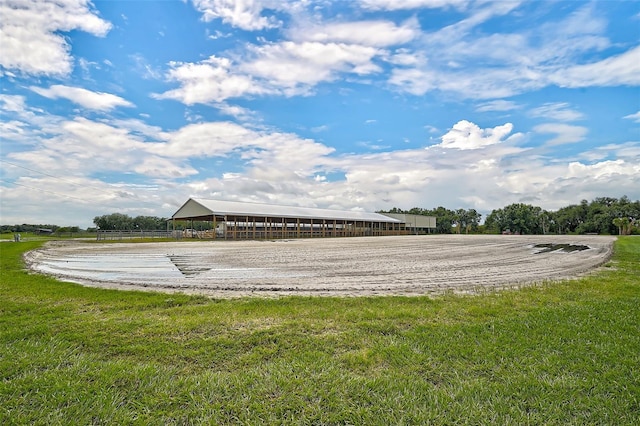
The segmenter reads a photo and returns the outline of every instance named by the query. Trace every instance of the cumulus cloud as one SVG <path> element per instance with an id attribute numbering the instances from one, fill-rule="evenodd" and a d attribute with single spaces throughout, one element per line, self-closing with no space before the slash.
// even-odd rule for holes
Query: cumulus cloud
<path id="1" fill-rule="evenodd" d="M 609 160 L 589 165 L 578 162 L 571 162 L 568 166 L 568 178 L 584 178 L 588 176 L 591 178 L 599 179 L 618 174 L 622 174 L 626 175 L 630 172 L 635 172 L 640 171 L 640 167 L 631 165 L 622 160 Z"/>
<path id="2" fill-rule="evenodd" d="M 91 8 L 89 0 L 69 0 L 53 1 L 49 0 L 37 1 L 7 0 L 0 3 L 0 45 L 2 49 L 0 64 L 4 69 L 20 71 L 25 74 L 56 76 L 67 76 L 73 68 L 73 60 L 70 55 L 70 47 L 61 32 L 79 30 L 101 37 L 105 36 L 111 28 L 111 24 L 98 16 Z"/>
<path id="3" fill-rule="evenodd" d="M 57 126 L 51 126 L 46 136 L 38 132 L 30 134 L 33 143 L 37 143 L 31 149 L 10 153 L 8 157 L 30 164 L 37 169 L 46 169 L 52 174 L 68 174 L 70 169 L 79 175 L 89 175 L 104 172 L 128 173 L 132 171 L 144 172 L 145 176 L 152 178 L 167 177 L 173 178 L 189 176 L 197 172 L 179 159 L 165 158 L 162 154 L 155 154 L 155 147 L 163 141 L 149 140 L 149 135 L 155 132 L 150 127 L 140 125 L 136 120 L 122 121 L 111 123 L 98 122 L 80 117 L 70 121 L 52 117 Z M 162 164 L 162 167 L 150 167 L 149 164 Z M 154 134 L 160 137 L 165 136 L 161 131 Z"/>
<path id="4" fill-rule="evenodd" d="M 472 150 L 500 143 L 509 139 L 504 139 L 513 131 L 513 125 L 509 123 L 489 129 L 482 129 L 477 125 L 466 120 L 462 120 L 455 124 L 446 134 L 442 136 L 442 142 L 434 146 L 451 149 L 452 148 L 462 150 Z"/>
<path id="5" fill-rule="evenodd" d="M 301 43 L 283 42 L 258 46 L 249 46 L 248 58 L 236 64 L 230 59 L 213 56 L 198 63 L 184 63 L 172 62 L 167 77 L 170 81 L 178 82 L 181 87 L 153 96 L 159 99 L 176 99 L 188 105 L 199 103 L 223 102 L 228 99 L 245 96 L 276 94 L 290 96 L 307 94 L 318 83 L 335 79 L 341 73 L 364 75 L 379 72 L 381 68 L 372 61 L 380 52 L 374 47 L 337 43 L 305 42 Z"/>
<path id="6" fill-rule="evenodd" d="M 130 102 L 118 96 L 112 94 L 99 92 L 94 92 L 83 88 L 60 85 L 51 85 L 48 89 L 32 86 L 30 89 L 42 96 L 52 99 L 64 98 L 69 100 L 88 109 L 104 111 L 108 111 L 120 106 L 129 107 L 134 106 Z"/>
<path id="7" fill-rule="evenodd" d="M 278 9 L 281 5 L 279 0 L 268 1 L 262 0 L 192 0 L 197 10 L 203 13 L 203 19 L 208 22 L 215 19 L 221 19 L 223 22 L 232 26 L 251 31 L 277 27 L 280 23 L 273 17 L 262 16 L 262 12 L 266 9 Z"/>
<path id="8" fill-rule="evenodd" d="M 166 144 L 156 145 L 154 152 L 174 158 L 219 157 L 235 157 L 254 168 L 253 173 L 264 172 L 266 178 L 270 180 L 283 173 L 288 174 L 293 170 L 303 176 L 311 176 L 318 165 L 324 163 L 324 158 L 332 153 L 334 149 L 309 139 L 301 139 L 297 135 L 263 130 L 253 130 L 235 123 L 227 122 L 209 122 L 188 125 L 170 134 Z"/>
<path id="9" fill-rule="evenodd" d="M 273 93 L 270 89 L 263 87 L 250 76 L 237 71 L 237 65 L 227 58 L 221 58 L 214 55 L 200 63 L 191 63 L 171 62 L 167 77 L 169 81 L 179 82 L 180 87 L 163 93 L 152 95 L 158 99 L 176 99 L 188 105 L 199 103 L 222 102 L 230 98 Z"/>

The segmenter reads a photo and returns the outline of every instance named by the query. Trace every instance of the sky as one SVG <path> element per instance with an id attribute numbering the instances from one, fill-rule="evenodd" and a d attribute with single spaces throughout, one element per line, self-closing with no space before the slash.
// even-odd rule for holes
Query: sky
<path id="1" fill-rule="evenodd" d="M 190 197 L 373 212 L 393 208 L 474 208 L 484 215 L 512 203 L 527 203 L 550 210 L 603 196 L 640 199 L 640 1 L 338 0 L 206 0 L 172 1 L 0 0 L 0 223 L 93 227 L 93 217 L 114 213 L 169 217 Z"/>

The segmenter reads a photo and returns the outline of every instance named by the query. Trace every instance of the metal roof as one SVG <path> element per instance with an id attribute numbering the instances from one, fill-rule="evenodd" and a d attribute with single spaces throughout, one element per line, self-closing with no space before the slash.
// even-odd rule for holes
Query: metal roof
<path id="1" fill-rule="evenodd" d="M 248 216 L 255 217 L 288 218 L 320 219 L 329 220 L 346 220 L 397 223 L 402 223 L 400 220 L 376 213 L 357 211 L 346 211 L 327 209 L 277 205 L 243 202 L 217 200 L 197 199 L 191 198 L 171 217 L 175 219 L 183 219 L 216 215 L 217 216 Z"/>

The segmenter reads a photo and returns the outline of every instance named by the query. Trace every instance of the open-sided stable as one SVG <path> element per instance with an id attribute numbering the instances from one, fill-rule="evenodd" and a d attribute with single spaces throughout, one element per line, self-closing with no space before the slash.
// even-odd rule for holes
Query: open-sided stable
<path id="1" fill-rule="evenodd" d="M 408 234 L 403 221 L 382 214 L 357 211 L 348 211 L 255 203 L 190 198 L 172 217 L 173 230 L 181 223 L 183 237 L 191 237 L 217 239 L 266 239 L 299 238 L 400 235 Z"/>

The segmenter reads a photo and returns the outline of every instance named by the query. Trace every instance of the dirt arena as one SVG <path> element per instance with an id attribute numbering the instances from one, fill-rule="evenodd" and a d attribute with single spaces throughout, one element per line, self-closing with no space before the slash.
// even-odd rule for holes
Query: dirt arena
<path id="1" fill-rule="evenodd" d="M 369 295 L 415 295 L 441 293 L 446 291 L 467 292 L 524 285 L 579 276 L 601 265 L 609 259 L 615 237 L 597 236 L 509 236 L 487 235 L 430 235 L 426 236 L 404 236 L 266 241 L 189 241 L 165 243 L 133 243 L 101 244 L 73 241 L 48 243 L 43 248 L 28 253 L 25 258 L 31 270 L 56 276 L 61 279 L 95 287 L 191 293 L 217 297 L 304 295 L 364 296 Z"/>

